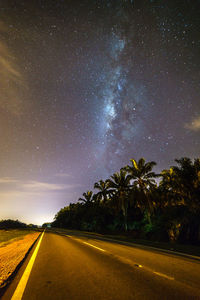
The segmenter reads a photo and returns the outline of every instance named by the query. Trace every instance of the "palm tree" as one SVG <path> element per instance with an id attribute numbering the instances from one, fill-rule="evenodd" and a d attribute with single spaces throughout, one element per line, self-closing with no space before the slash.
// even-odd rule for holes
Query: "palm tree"
<path id="1" fill-rule="evenodd" d="M 85 193 L 83 193 L 83 197 L 85 198 L 80 198 L 77 200 L 83 203 L 88 204 L 93 202 L 93 192 L 92 191 L 88 191 Z"/>
<path id="2" fill-rule="evenodd" d="M 150 224 L 151 224 L 151 220 L 150 215 L 152 214 L 153 210 L 153 201 L 150 199 L 149 194 L 151 189 L 155 188 L 156 184 L 155 179 L 153 178 L 160 176 L 151 171 L 156 164 L 156 163 L 152 161 L 146 163 L 144 158 L 142 158 L 137 161 L 133 159 L 129 160 L 131 161 L 131 166 L 127 165 L 127 166 L 123 168 L 129 175 L 127 176 L 129 180 L 129 181 L 133 181 L 133 187 L 138 189 L 139 191 L 142 195 L 142 196 L 135 200 L 137 201 L 138 199 L 138 206 L 139 206 L 147 211 L 147 216 Z"/>
<path id="3" fill-rule="evenodd" d="M 127 231 L 128 227 L 127 220 L 128 200 L 127 194 L 129 190 L 130 187 L 129 182 L 130 184 L 130 180 L 128 176 L 126 171 L 121 169 L 120 172 L 118 172 L 114 173 L 111 177 L 111 179 L 107 179 L 106 181 L 108 188 L 110 188 L 114 196 L 118 198 L 118 202 L 119 206 L 122 211 L 124 218 L 124 223 L 125 231 Z"/>
<path id="4" fill-rule="evenodd" d="M 164 207 L 169 206 L 174 206 L 181 203 L 182 200 L 180 194 L 178 194 L 177 187 L 177 176 L 172 167 L 168 170 L 168 169 L 163 170 L 161 173 L 162 180 L 160 181 L 159 185 L 159 189 L 163 196 L 164 196 L 163 200 L 164 204 L 163 202 Z"/>
<path id="5" fill-rule="evenodd" d="M 184 157 L 180 159 L 175 159 L 175 160 L 178 164 L 178 166 L 174 166 L 172 167 L 174 172 L 176 176 L 176 185 L 174 186 L 176 189 L 182 196 L 184 200 L 185 204 L 189 204 L 192 209 L 196 209 L 196 205 L 198 202 L 200 197 L 198 196 L 200 191 L 200 159 L 195 159 L 193 164 L 192 159 L 185 157 Z"/>
<path id="6" fill-rule="evenodd" d="M 102 199 L 103 199 L 104 204 L 108 199 L 107 196 L 112 192 L 110 191 L 109 190 L 109 186 L 107 181 L 100 180 L 100 181 L 95 183 L 94 186 L 95 189 L 99 189 L 99 192 L 95 195 L 97 195 L 97 198 Z"/>
<path id="7" fill-rule="evenodd" d="M 198 196 L 200 193 L 200 159 L 195 159 L 193 164 L 191 159 L 186 157 L 182 157 L 184 158 L 174 160 L 177 162 L 178 166 L 173 166 L 168 170 L 163 170 L 161 174 L 162 180 L 159 185 L 164 188 L 167 192 L 171 194 L 174 199 L 176 199 L 174 204 L 181 204 L 188 205 L 191 209 L 195 210 L 198 206 L 199 197 Z"/>
<path id="8" fill-rule="evenodd" d="M 175 162 L 179 165 L 173 166 L 168 170 L 163 170 L 161 174 L 162 180 L 160 183 L 161 188 L 164 188 L 164 192 L 167 197 L 167 205 L 170 207 L 172 204 L 175 208 L 184 210 L 184 214 L 181 214 L 181 216 L 176 215 L 174 219 L 180 228 L 179 232 L 185 228 L 185 236 L 190 239 L 195 241 L 199 239 L 200 233 L 200 228 L 199 215 L 200 211 L 199 207 L 200 201 L 200 159 L 195 159 L 193 163 L 190 158 L 184 157 L 179 159 L 175 159 Z"/>

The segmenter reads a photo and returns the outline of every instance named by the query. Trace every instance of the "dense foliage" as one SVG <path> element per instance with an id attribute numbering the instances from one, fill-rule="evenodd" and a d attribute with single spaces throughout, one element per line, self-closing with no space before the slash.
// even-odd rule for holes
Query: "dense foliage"
<path id="1" fill-rule="evenodd" d="M 22 228 L 26 228 L 27 226 L 26 224 L 21 222 L 18 220 L 6 219 L 8 220 L 0 220 L 0 229 L 7 229 Z"/>
<path id="2" fill-rule="evenodd" d="M 164 170 L 159 174 L 155 174 L 152 170 L 156 163 L 154 162 L 147 162 L 142 158 L 138 161 L 131 159 L 131 165 L 123 167 L 120 171 L 115 173 L 108 179 L 104 181 L 102 180 L 94 184 L 94 189 L 99 190 L 94 195 L 92 191 L 87 191 L 79 201 L 63 208 L 56 214 L 55 219 L 51 226 L 99 232 L 127 232 L 134 237 L 151 239 L 161 241 L 167 241 L 200 244 L 200 159 L 192 160 L 186 157 L 174 160 L 177 165 L 172 167 L 168 170 Z"/>
<path id="3" fill-rule="evenodd" d="M 38 228 L 38 226 L 33 224 L 28 224 L 27 226 L 27 224 L 22 222 L 18 220 L 8 219 L 4 220 L 0 220 L 0 229 L 18 229 L 27 228 L 31 229 Z"/>

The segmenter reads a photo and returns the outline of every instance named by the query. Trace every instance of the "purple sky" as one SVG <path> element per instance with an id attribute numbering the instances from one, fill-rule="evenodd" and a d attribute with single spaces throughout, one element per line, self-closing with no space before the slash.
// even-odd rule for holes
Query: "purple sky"
<path id="1" fill-rule="evenodd" d="M 147 160 L 154 160 L 158 163 L 155 172 L 174 164 L 174 159 L 186 156 L 191 158 L 200 157 L 200 40 L 199 35 L 200 1 L 128 1 L 123 0 L 103 1 L 15 1 L 2 0 L 0 6 L 0 133 L 1 139 L 0 150 L 0 218 L 17 218 L 26 222 L 40 224 L 52 220 L 57 211 L 71 202 L 76 202 L 83 192 L 93 188 L 94 182 L 107 178 L 128 163 L 130 159 L 143 157 Z"/>

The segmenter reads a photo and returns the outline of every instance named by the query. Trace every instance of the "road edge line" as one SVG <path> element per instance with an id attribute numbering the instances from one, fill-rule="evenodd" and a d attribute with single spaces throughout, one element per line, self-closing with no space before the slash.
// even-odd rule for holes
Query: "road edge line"
<path id="1" fill-rule="evenodd" d="M 26 268 L 17 286 L 11 299 L 12 300 L 21 300 L 27 283 L 33 266 L 35 260 L 41 243 L 43 236 L 45 231 L 43 231 L 43 232 L 34 251 Z"/>

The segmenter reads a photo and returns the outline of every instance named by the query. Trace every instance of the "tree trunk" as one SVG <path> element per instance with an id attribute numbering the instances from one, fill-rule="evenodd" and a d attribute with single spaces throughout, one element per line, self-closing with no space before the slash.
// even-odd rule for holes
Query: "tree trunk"
<path id="1" fill-rule="evenodd" d="M 127 203 L 124 193 L 125 192 L 121 192 L 120 194 L 122 205 L 122 210 L 124 218 L 124 227 L 126 233 L 128 229 L 127 218 Z"/>

